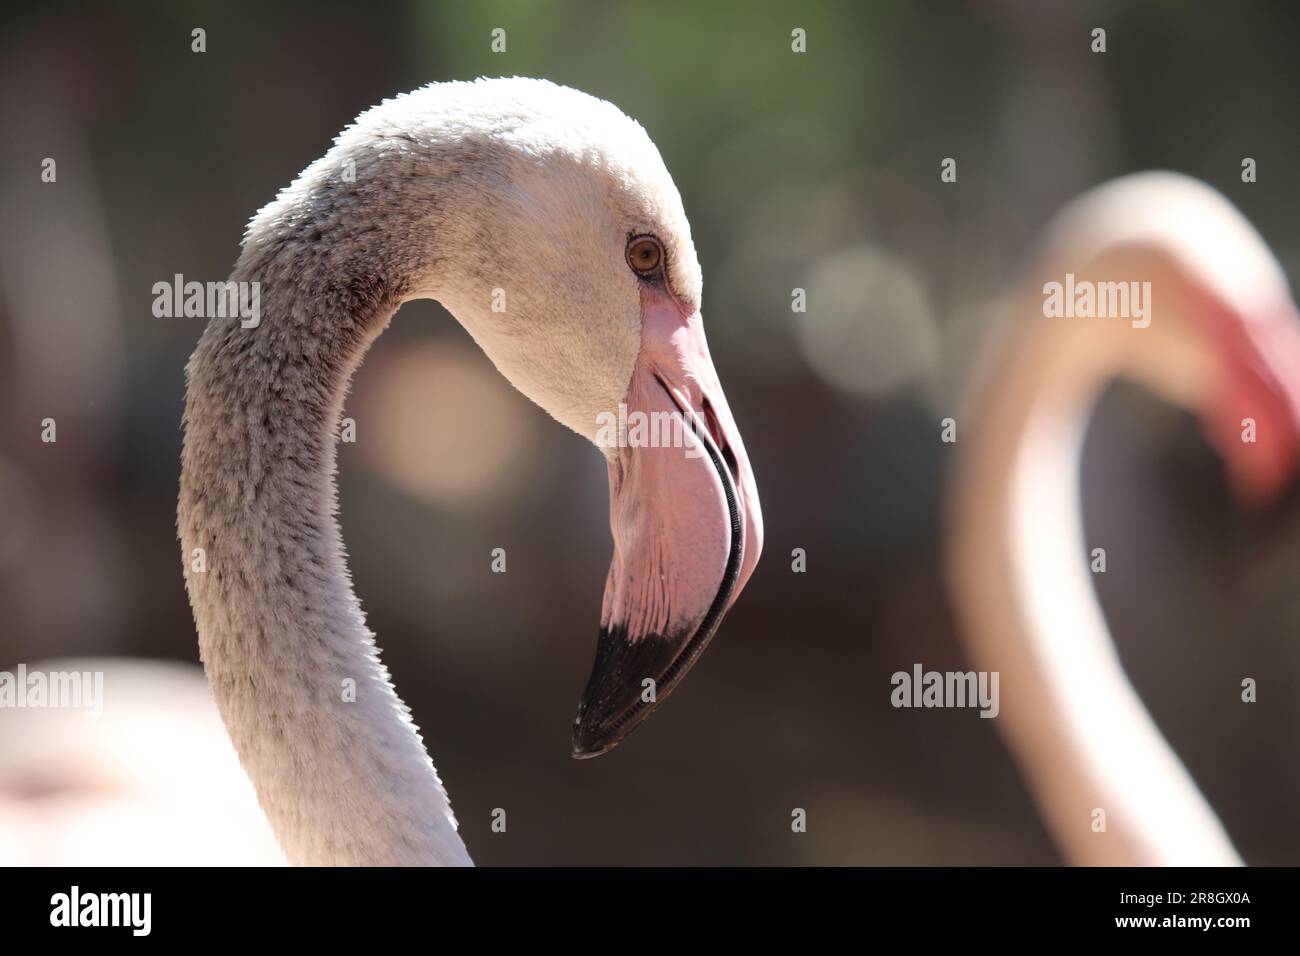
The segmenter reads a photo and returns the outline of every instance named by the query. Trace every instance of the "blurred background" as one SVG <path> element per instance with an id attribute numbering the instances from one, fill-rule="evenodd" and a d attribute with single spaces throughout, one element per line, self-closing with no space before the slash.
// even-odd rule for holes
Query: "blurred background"
<path id="1" fill-rule="evenodd" d="M 1060 204 L 1107 178 L 1148 167 L 1183 170 L 1223 190 L 1262 232 L 1295 281 L 1300 265 L 1296 31 L 1296 4 L 953 2 L 628 4 L 515 2 L 19 4 L 6 10 L 0 49 L 0 669 L 53 656 L 93 654 L 198 661 L 174 527 L 185 365 L 204 320 L 152 317 L 154 282 L 227 276 L 246 222 L 370 104 L 434 80 L 513 74 L 545 77 L 611 100 L 647 127 L 682 193 L 705 274 L 704 310 L 712 352 L 759 481 L 767 530 L 764 560 L 700 664 L 644 729 L 599 761 L 569 759 L 570 722 L 592 658 L 610 546 L 605 468 L 597 452 L 511 389 L 452 318 L 430 301 L 406 305 L 360 369 L 346 413 L 358 421 L 356 444 L 340 446 L 341 520 L 356 586 L 398 687 L 422 729 L 479 864 L 1047 864 L 1060 861 L 994 724 L 970 711 L 891 709 L 889 675 L 899 669 L 965 669 L 942 574 L 943 498 L 952 447 L 937 440 L 991 320 L 987 308 Z M 1260 519 L 1233 506 L 1218 462 L 1190 418 L 1134 386 L 1110 389 L 1091 429 L 1084 468 L 1086 530 L 1142 573 L 1100 576 L 1100 595 L 1129 675 L 1250 864 L 1300 863 L 1300 700 L 1290 691 L 1300 670 L 1300 534 L 1260 546 Z M 1240 674 L 1268 678 L 1255 706 L 1239 705 Z M 941 158 L 958 158 L 958 183 L 939 182 Z M 1258 159 L 1259 183 L 1240 182 L 1241 157 Z M 57 157 L 57 186 L 40 182 L 41 158 Z M 1106 27 L 1108 52 L 1092 54 L 1089 32 Z M 507 550 L 508 574 L 490 573 L 490 552 Z M 508 833 L 489 831 L 494 807 L 508 810 Z M 807 30 L 807 54 L 790 53 L 792 28 Z M 57 419 L 57 444 L 39 441 L 44 417 Z M 807 549 L 807 573 L 791 573 L 791 549 Z M 791 833 L 793 807 L 807 810 L 808 833 Z M 791 312 L 793 288 L 807 289 L 809 312 Z M 492 28 L 506 28 L 507 52 L 490 52 Z M 191 53 L 192 28 L 206 29 L 207 53 Z"/>

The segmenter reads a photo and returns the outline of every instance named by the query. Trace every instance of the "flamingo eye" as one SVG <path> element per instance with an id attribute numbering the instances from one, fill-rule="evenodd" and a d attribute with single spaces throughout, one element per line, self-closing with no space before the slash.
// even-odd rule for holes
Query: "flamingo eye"
<path id="1" fill-rule="evenodd" d="M 630 240 L 626 250 L 627 261 L 632 270 L 642 277 L 650 277 L 658 271 L 663 262 L 664 256 L 662 248 L 658 240 L 652 236 L 639 236 Z"/>

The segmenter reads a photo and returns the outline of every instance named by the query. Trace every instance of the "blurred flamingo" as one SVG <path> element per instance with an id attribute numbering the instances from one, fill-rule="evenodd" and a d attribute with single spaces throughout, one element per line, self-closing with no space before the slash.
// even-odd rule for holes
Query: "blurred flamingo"
<path id="1" fill-rule="evenodd" d="M 1081 522 L 1079 468 L 1086 427 L 1101 390 L 1113 377 L 1130 377 L 1201 416 L 1208 437 L 1224 458 L 1232 487 L 1245 502 L 1260 503 L 1276 498 L 1295 475 L 1300 444 L 1300 322 L 1281 267 L 1257 232 L 1227 200 L 1204 184 L 1174 173 L 1129 176 L 1097 188 L 1061 211 L 1048 233 L 1046 249 L 1004 304 L 1020 323 L 996 346 L 994 359 L 977 385 L 958 443 L 959 458 L 951 488 L 950 578 L 969 651 L 980 668 L 1001 671 L 1001 715 L 998 722 L 1062 851 L 1073 863 L 1110 865 L 1237 864 L 1241 861 L 1218 819 L 1160 733 L 1124 674 L 1094 591 Z M 1081 283 L 1150 281 L 1150 326 L 1120 318 L 1045 318 L 1046 283 L 1062 283 L 1068 273 Z"/>
<path id="2" fill-rule="evenodd" d="M 4 709 L 0 723 L 0 866 L 99 866 L 284 865 L 284 860 L 221 724 L 202 673 L 190 664 L 108 659 L 55 659 L 28 665 L 27 672 L 102 673 L 101 714 L 89 717 L 84 709 Z"/>

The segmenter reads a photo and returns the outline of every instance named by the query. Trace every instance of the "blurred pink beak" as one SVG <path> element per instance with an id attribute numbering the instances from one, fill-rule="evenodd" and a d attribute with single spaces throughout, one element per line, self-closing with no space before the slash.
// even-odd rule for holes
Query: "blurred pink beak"
<path id="1" fill-rule="evenodd" d="M 620 428 L 618 447 L 609 464 L 614 554 L 607 580 L 595 664 L 578 710 L 573 736 L 573 756 L 584 759 L 610 750 L 651 714 L 699 658 L 754 569 L 762 546 L 762 519 L 752 470 L 710 358 L 699 311 L 689 315 L 666 290 L 643 288 L 641 348 L 626 395 L 625 428 Z"/>
<path id="2" fill-rule="evenodd" d="M 1211 437 L 1225 459 L 1230 486 L 1245 504 L 1260 505 L 1276 501 L 1295 481 L 1300 470 L 1300 318 L 1289 304 L 1285 309 L 1248 320 L 1216 311 L 1211 313 L 1211 326 L 1227 371 L 1223 390 L 1210 407 L 1207 426 Z M 1254 427 L 1248 432 L 1247 419 Z"/>

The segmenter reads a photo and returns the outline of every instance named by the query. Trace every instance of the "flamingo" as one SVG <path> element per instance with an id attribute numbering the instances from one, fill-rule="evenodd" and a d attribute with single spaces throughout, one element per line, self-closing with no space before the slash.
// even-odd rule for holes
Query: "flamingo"
<path id="1" fill-rule="evenodd" d="M 1224 829 L 1126 679 L 1093 589 L 1081 519 L 1079 468 L 1085 430 L 1100 392 L 1113 377 L 1128 377 L 1200 415 L 1208 438 L 1225 460 L 1230 487 L 1243 502 L 1260 504 L 1275 499 L 1295 475 L 1300 447 L 1300 323 L 1282 269 L 1261 237 L 1223 196 L 1196 180 L 1174 173 L 1144 173 L 1110 182 L 1082 196 L 1060 213 L 1049 230 L 1045 251 L 1004 305 L 1020 323 L 999 343 L 994 360 L 974 391 L 950 490 L 951 532 L 948 575 L 970 654 L 980 668 L 1000 671 L 1003 694 L 999 725 L 1065 858 L 1086 865 L 1238 865 L 1241 860 Z M 1069 276 L 1077 283 L 1150 281 L 1149 324 L 1121 319 L 1044 317 L 1050 284 Z"/>
<path id="2" fill-rule="evenodd" d="M 214 700 L 277 840 L 292 865 L 469 865 L 445 791 L 407 709 L 390 683 L 348 577 L 335 511 L 335 437 L 349 380 L 368 347 L 404 301 L 433 297 L 447 307 L 511 384 L 564 425 L 598 444 L 607 459 L 614 552 L 606 584 L 595 662 L 573 725 L 573 756 L 583 758 L 606 752 L 649 716 L 697 660 L 752 572 L 761 548 L 762 522 L 753 474 L 710 358 L 700 313 L 701 275 L 681 199 L 654 145 L 642 127 L 606 101 L 546 81 L 514 78 L 433 84 L 370 108 L 249 223 L 231 281 L 260 284 L 260 322 L 213 318 L 188 363 L 178 524 L 187 587 Z M 685 449 L 601 439 L 601 430 L 619 410 L 678 417 L 691 428 Z"/>
<path id="3" fill-rule="evenodd" d="M 0 866 L 114 866 L 281 865 L 285 862 L 215 710 L 206 681 L 197 666 L 172 662 L 98 658 L 37 661 L 28 667 L 29 672 L 102 674 L 102 712 L 91 718 L 79 708 L 28 709 L 6 708 L 0 721 Z"/>

